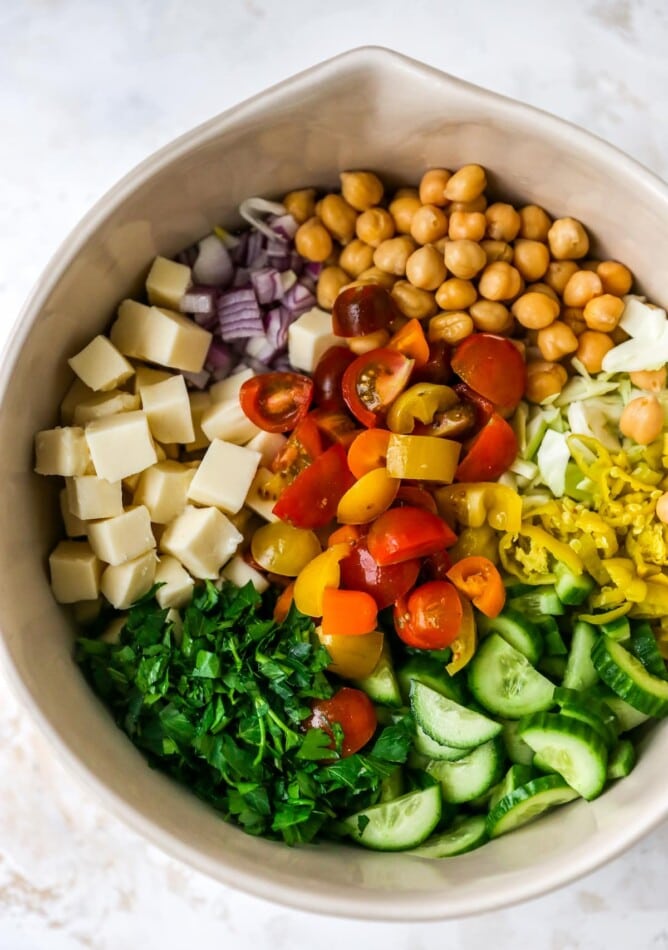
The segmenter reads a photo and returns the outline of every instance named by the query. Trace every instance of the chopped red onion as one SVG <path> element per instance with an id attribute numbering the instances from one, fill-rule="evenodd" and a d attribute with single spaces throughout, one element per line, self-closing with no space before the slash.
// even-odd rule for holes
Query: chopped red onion
<path id="1" fill-rule="evenodd" d="M 248 222 L 254 230 L 254 233 L 259 233 L 268 238 L 279 236 L 279 240 L 288 240 L 276 234 L 266 222 L 262 219 L 261 214 L 269 214 L 275 216 L 280 216 L 285 215 L 286 211 L 285 207 L 281 204 L 258 197 L 250 197 L 242 202 L 239 208 L 239 212 L 242 218 Z"/>
<path id="2" fill-rule="evenodd" d="M 246 258 L 246 253 L 250 231 L 243 231 L 238 237 L 238 242 L 233 248 L 228 248 L 232 262 L 236 265 L 242 264 Z"/>
<path id="3" fill-rule="evenodd" d="M 263 234 L 257 231 L 252 231 L 249 237 L 246 250 L 246 266 L 254 268 L 264 266 L 267 260 L 265 248 L 265 238 Z"/>
<path id="4" fill-rule="evenodd" d="M 259 304 L 269 304 L 281 298 L 285 291 L 285 286 L 282 279 L 282 275 L 273 266 L 251 271 L 250 278 L 258 300 Z"/>
<path id="5" fill-rule="evenodd" d="M 180 301 L 179 308 L 180 312 L 201 316 L 208 316 L 215 315 L 216 311 L 216 303 L 218 292 L 216 288 L 208 286 L 202 286 L 192 285 L 185 293 Z"/>
<path id="6" fill-rule="evenodd" d="M 227 248 L 215 234 L 211 234 L 201 240 L 198 244 L 198 255 L 193 265 L 193 277 L 197 283 L 222 287 L 227 287 L 233 276 L 233 264 Z"/>
<path id="7" fill-rule="evenodd" d="M 311 289 L 305 286 L 303 282 L 296 282 L 285 294 L 282 301 L 283 305 L 291 313 L 293 320 L 317 304 L 316 298 Z"/>
<path id="8" fill-rule="evenodd" d="M 294 318 L 291 312 L 284 306 L 280 306 L 271 309 L 266 315 L 265 324 L 266 337 L 269 342 L 277 352 L 283 349 L 287 346 L 288 336 L 288 328 Z"/>
<path id="9" fill-rule="evenodd" d="M 221 295 L 218 302 L 218 313 L 221 339 L 225 341 L 247 339 L 262 334 L 264 330 L 261 311 L 255 294 L 252 288 L 230 290 Z"/>
<path id="10" fill-rule="evenodd" d="M 229 346 L 214 337 L 211 343 L 205 361 L 205 368 L 213 372 L 218 369 L 223 368 L 230 372 L 236 360 L 235 356 Z"/>
<path id="11" fill-rule="evenodd" d="M 292 241 L 298 229 L 298 224 L 294 217 L 288 213 L 270 217 L 268 221 L 270 229 L 288 241 Z"/>
<path id="12" fill-rule="evenodd" d="M 250 270 L 245 267 L 238 267 L 235 272 L 231 286 L 233 288 L 249 288 L 250 284 Z"/>

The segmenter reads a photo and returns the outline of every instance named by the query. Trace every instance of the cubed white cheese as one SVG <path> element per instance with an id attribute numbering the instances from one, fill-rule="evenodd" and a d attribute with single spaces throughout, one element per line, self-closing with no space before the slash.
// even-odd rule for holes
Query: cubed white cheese
<path id="1" fill-rule="evenodd" d="M 203 412 L 201 419 L 201 428 L 205 436 L 211 441 L 218 439 L 241 445 L 245 444 L 260 431 L 245 414 L 237 398 L 230 400 L 215 402 Z"/>
<path id="2" fill-rule="evenodd" d="M 269 485 L 276 482 L 275 476 L 268 468 L 260 467 L 257 472 L 247 494 L 245 502 L 246 506 L 269 522 L 274 522 L 279 520 L 272 510 L 277 500 L 277 494 L 269 490 Z"/>
<path id="3" fill-rule="evenodd" d="M 123 513 L 122 487 L 121 482 L 109 482 L 96 476 L 78 476 L 66 479 L 66 490 L 69 509 L 72 515 L 79 519 L 86 520 L 110 518 Z"/>
<path id="4" fill-rule="evenodd" d="M 188 492 L 188 499 L 200 505 L 212 505 L 231 513 L 237 513 L 242 507 L 260 461 L 260 454 L 246 448 L 215 439 L 208 448 L 190 485 Z"/>
<path id="5" fill-rule="evenodd" d="M 73 357 L 68 360 L 70 367 L 87 386 L 96 391 L 107 391 L 118 387 L 133 375 L 134 369 L 127 359 L 121 354 L 106 336 L 98 335 L 85 347 Z"/>
<path id="6" fill-rule="evenodd" d="M 141 411 L 130 411 L 89 422 L 84 433 L 97 475 L 110 481 L 118 481 L 136 473 L 143 471 L 158 460 L 145 413 Z M 80 472 L 70 472 L 69 474 L 84 474 Z"/>
<path id="7" fill-rule="evenodd" d="M 211 398 L 208 392 L 204 391 L 189 392 L 189 399 L 194 430 L 194 440 L 186 445 L 187 451 L 193 451 L 207 447 L 210 441 L 203 432 L 201 426 L 201 420 L 204 413 L 211 405 Z"/>
<path id="8" fill-rule="evenodd" d="M 127 299 L 120 305 L 117 318 L 111 328 L 110 337 L 115 346 L 125 355 L 184 371 L 199 372 L 203 367 L 213 335 L 177 312 L 156 307 L 149 307 Z"/>
<path id="9" fill-rule="evenodd" d="M 94 600 L 99 595 L 101 564 L 87 541 L 61 541 L 49 556 L 51 583 L 55 598 L 60 603 L 75 603 L 79 601 Z"/>
<path id="10" fill-rule="evenodd" d="M 182 375 L 175 375 L 170 379 L 146 386 L 139 387 L 142 406 L 146 414 L 153 437 L 163 443 L 188 443 L 193 441 L 195 436 L 189 399 L 185 381 Z"/>
<path id="11" fill-rule="evenodd" d="M 67 489 L 63 488 L 59 494 L 60 508 L 66 535 L 70 538 L 75 538 L 86 537 L 87 529 L 85 522 L 76 517 L 70 510 L 69 505 Z"/>
<path id="12" fill-rule="evenodd" d="M 245 561 L 242 557 L 237 555 L 231 559 L 223 569 L 221 576 L 238 587 L 243 587 L 250 581 L 258 593 L 262 593 L 268 589 L 269 583 L 266 577 L 255 569 Z"/>
<path id="13" fill-rule="evenodd" d="M 79 601 L 73 604 L 73 618 L 77 626 L 85 626 L 93 623 L 99 617 L 104 601 L 99 595 L 96 599 L 91 600 Z"/>
<path id="14" fill-rule="evenodd" d="M 241 534 L 219 509 L 214 507 L 198 508 L 189 506 L 167 526 L 162 537 L 160 546 L 162 551 L 175 556 L 193 577 L 201 579 L 216 579 L 222 567 L 236 551 L 243 538 Z"/>
<path id="15" fill-rule="evenodd" d="M 69 476 L 82 475 L 86 473 L 91 463 L 91 456 L 83 428 L 75 427 L 59 427 L 38 432 L 35 437 L 35 451 L 36 457 L 35 472 L 44 475 L 54 475 Z"/>
<path id="16" fill-rule="evenodd" d="M 251 368 L 244 368 L 221 380 L 212 384 L 209 388 L 209 393 L 213 402 L 223 402 L 238 398 L 242 384 L 256 375 Z"/>
<path id="17" fill-rule="evenodd" d="M 156 592 L 156 599 L 162 608 L 177 608 L 186 606 L 191 601 L 194 584 L 193 579 L 177 559 L 170 555 L 162 555 L 159 560 L 155 575 L 155 583 L 163 585 Z"/>
<path id="18" fill-rule="evenodd" d="M 195 474 L 196 469 L 188 467 L 172 460 L 165 460 L 148 468 L 139 476 L 133 498 L 134 504 L 146 506 L 150 514 L 150 520 L 157 524 L 167 524 L 183 511 L 187 504 L 188 490 Z"/>
<path id="19" fill-rule="evenodd" d="M 269 466 L 279 452 L 285 446 L 287 439 L 279 433 L 273 433 L 261 431 L 246 444 L 247 448 L 260 452 L 261 456 L 261 465 L 267 467 Z"/>
<path id="20" fill-rule="evenodd" d="M 114 607 L 121 610 L 127 609 L 137 600 L 148 592 L 153 585 L 157 560 L 155 553 L 151 550 L 134 559 L 119 565 L 109 566 L 103 572 L 100 584 L 101 592 Z"/>
<path id="21" fill-rule="evenodd" d="M 172 378 L 175 374 L 168 371 L 155 368 L 140 362 L 135 363 L 135 376 L 133 380 L 134 387 L 133 391 L 138 394 L 141 387 L 151 385 Z"/>
<path id="22" fill-rule="evenodd" d="M 74 411 L 77 405 L 94 395 L 94 391 L 87 386 L 77 377 L 72 383 L 64 397 L 60 405 L 60 417 L 63 425 L 68 426 L 73 424 L 74 415 Z"/>
<path id="23" fill-rule="evenodd" d="M 192 281 L 190 268 L 183 264 L 158 256 L 154 261 L 146 280 L 146 289 L 149 302 L 156 306 L 162 306 L 174 309 L 178 309 L 182 298 Z"/>
<path id="24" fill-rule="evenodd" d="M 333 334 L 331 314 L 315 307 L 305 313 L 289 326 L 288 333 L 288 351 L 290 363 L 297 369 L 312 373 L 323 354 L 332 346 L 346 344 L 345 340 Z"/>
<path id="25" fill-rule="evenodd" d="M 125 412 L 140 410 L 140 400 L 138 395 L 118 390 L 113 390 L 108 392 L 95 393 L 86 399 L 77 404 L 73 413 L 73 420 L 75 425 L 84 426 L 93 420 Z"/>
<path id="26" fill-rule="evenodd" d="M 115 566 L 136 558 L 147 551 L 155 548 L 155 540 L 151 527 L 150 515 L 146 506 L 139 506 L 127 510 L 118 516 L 99 521 L 90 522 L 88 526 L 88 539 L 93 550 L 102 561 Z"/>

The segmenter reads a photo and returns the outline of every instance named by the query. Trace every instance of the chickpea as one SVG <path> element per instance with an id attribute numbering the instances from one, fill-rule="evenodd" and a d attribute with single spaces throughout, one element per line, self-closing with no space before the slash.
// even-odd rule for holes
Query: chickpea
<path id="1" fill-rule="evenodd" d="M 633 282 L 633 276 L 629 269 L 623 264 L 612 260 L 600 262 L 597 269 L 598 275 L 602 283 L 604 293 L 607 293 L 622 297 L 630 292 Z"/>
<path id="2" fill-rule="evenodd" d="M 417 247 L 415 242 L 408 234 L 382 241 L 375 250 L 373 257 L 374 265 L 387 273 L 402 277 L 406 271 L 406 264 L 409 257 Z"/>
<path id="3" fill-rule="evenodd" d="M 429 322 L 428 333 L 428 338 L 431 342 L 442 341 L 452 345 L 459 342 L 472 334 L 474 330 L 474 324 L 470 315 L 462 311 L 452 311 L 450 312 L 440 313 L 432 318 Z"/>
<path id="4" fill-rule="evenodd" d="M 579 337 L 576 355 L 587 371 L 592 374 L 600 373 L 602 366 L 602 362 L 607 352 L 613 347 L 613 343 L 611 339 L 607 334 L 591 330 L 585 330 Z"/>
<path id="5" fill-rule="evenodd" d="M 503 261 L 497 261 L 487 265 L 480 278 L 478 288 L 480 295 L 488 300 L 499 301 L 513 299 L 521 290 L 521 276 L 515 267 Z"/>
<path id="6" fill-rule="evenodd" d="M 393 286 L 391 294 L 401 313 L 410 319 L 414 318 L 420 320 L 433 316 L 438 310 L 434 294 L 414 286 L 407 280 L 399 280 Z"/>
<path id="7" fill-rule="evenodd" d="M 356 232 L 358 239 L 375 248 L 383 241 L 392 238 L 395 232 L 394 220 L 388 211 L 382 208 L 374 207 L 366 210 L 360 214 L 356 221 Z"/>
<path id="8" fill-rule="evenodd" d="M 475 276 L 486 264 L 486 254 L 478 243 L 467 240 L 458 240 L 450 241 L 446 244 L 444 256 L 446 267 L 454 276 L 466 280 Z"/>
<path id="9" fill-rule="evenodd" d="M 561 321 L 557 320 L 545 328 L 539 330 L 537 336 L 537 344 L 543 358 L 548 361 L 555 362 L 578 349 L 578 339 L 569 326 Z"/>
<path id="10" fill-rule="evenodd" d="M 638 388 L 654 393 L 658 393 L 666 387 L 666 381 L 667 375 L 665 366 L 655 370 L 649 370 L 632 372 L 629 374 L 631 383 Z"/>
<path id="11" fill-rule="evenodd" d="M 486 188 L 487 182 L 485 171 L 481 166 L 473 164 L 463 166 L 454 173 L 447 182 L 445 189 L 445 197 L 450 201 L 462 201 L 467 202 L 472 201 L 482 194 Z"/>
<path id="12" fill-rule="evenodd" d="M 318 216 L 332 236 L 344 245 L 348 243 L 354 238 L 357 218 L 357 211 L 340 195 L 332 193 L 325 196 L 319 204 Z"/>
<path id="13" fill-rule="evenodd" d="M 555 292 L 548 284 L 540 282 L 535 282 L 527 285 L 526 290 L 528 292 L 537 292 L 546 294 L 549 297 L 559 303 L 558 295 Z"/>
<path id="14" fill-rule="evenodd" d="M 466 213 L 481 212 L 485 212 L 488 204 L 487 199 L 483 193 L 476 198 L 470 201 L 454 201 L 449 204 L 447 210 L 451 213 L 458 211 Z"/>
<path id="15" fill-rule="evenodd" d="M 372 350 L 386 346 L 390 338 L 389 334 L 386 330 L 382 329 L 362 336 L 350 337 L 346 341 L 350 350 L 357 355 L 361 355 Z"/>
<path id="16" fill-rule="evenodd" d="M 372 266 L 359 274 L 357 280 L 362 283 L 371 283 L 380 285 L 386 289 L 390 290 L 396 281 L 397 277 L 378 267 Z"/>
<path id="17" fill-rule="evenodd" d="M 441 209 L 434 205 L 422 205 L 415 213 L 412 218 L 410 232 L 413 238 L 420 244 L 427 244 L 444 236 L 448 231 L 448 218 Z"/>
<path id="18" fill-rule="evenodd" d="M 625 407 L 620 418 L 619 427 L 622 434 L 642 445 L 647 445 L 659 437 L 663 429 L 664 415 L 661 405 L 655 395 L 649 394 L 632 399 Z"/>
<path id="19" fill-rule="evenodd" d="M 544 281 L 559 295 L 563 294 L 564 289 L 570 278 L 579 269 L 577 264 L 573 261 L 554 261 L 550 263 L 544 276 Z"/>
<path id="20" fill-rule="evenodd" d="M 447 235 L 433 242 L 432 241 L 432 245 L 444 258 L 445 247 L 450 240 Z"/>
<path id="21" fill-rule="evenodd" d="M 524 294 L 513 303 L 512 311 L 518 322 L 528 329 L 540 330 L 552 324 L 559 314 L 560 305 L 546 295 L 534 292 Z"/>
<path id="22" fill-rule="evenodd" d="M 361 272 L 371 267 L 373 263 L 373 247 L 358 239 L 354 239 L 342 249 L 338 263 L 347 273 L 353 277 L 357 277 Z"/>
<path id="23" fill-rule="evenodd" d="M 585 321 L 582 308 L 563 308 L 559 318 L 570 327 L 577 337 L 587 330 L 587 325 Z"/>
<path id="24" fill-rule="evenodd" d="M 513 259 L 513 249 L 510 244 L 502 241 L 486 239 L 481 242 L 481 246 L 485 252 L 488 263 L 493 263 L 497 261 L 502 261 L 506 263 L 511 263 Z"/>
<path id="25" fill-rule="evenodd" d="M 445 311 L 460 310 L 465 310 L 473 304 L 477 298 L 477 292 L 475 287 L 470 281 L 459 278 L 450 278 L 441 284 L 436 293 L 436 301 L 439 307 Z"/>
<path id="26" fill-rule="evenodd" d="M 550 261 L 549 251 L 546 245 L 540 242 L 527 239 L 521 239 L 514 242 L 513 263 L 520 273 L 526 280 L 533 281 L 538 280 L 544 276 L 548 268 Z"/>
<path id="27" fill-rule="evenodd" d="M 473 320 L 476 330 L 483 332 L 502 334 L 510 331 L 514 325 L 514 320 L 508 308 L 503 303 L 482 299 L 476 301 L 470 306 L 469 311 Z"/>
<path id="28" fill-rule="evenodd" d="M 587 325 L 590 329 L 605 332 L 611 332 L 616 328 L 624 310 L 624 303 L 622 299 L 610 294 L 603 294 L 588 301 L 584 308 L 584 318 Z"/>
<path id="29" fill-rule="evenodd" d="M 489 237 L 495 240 L 508 242 L 514 240 L 519 232 L 521 224 L 521 219 L 519 214 L 511 204 L 496 202 L 488 207 L 485 212 L 487 231 Z"/>
<path id="30" fill-rule="evenodd" d="M 582 224 L 574 218 L 566 217 L 555 220 L 548 232 L 548 243 L 553 257 L 558 260 L 575 260 L 586 257 L 589 247 L 589 238 Z"/>
<path id="31" fill-rule="evenodd" d="M 411 230 L 411 225 L 413 217 L 418 210 L 423 207 L 416 193 L 415 195 L 400 195 L 396 196 L 389 205 L 389 211 L 394 220 L 396 231 L 400 233 L 409 234 Z"/>
<path id="32" fill-rule="evenodd" d="M 343 196 L 348 203 L 358 211 L 363 211 L 382 202 L 384 191 L 383 184 L 374 173 L 366 171 L 354 171 L 340 173 L 341 188 Z"/>
<path id="33" fill-rule="evenodd" d="M 317 262 L 323 262 L 329 257 L 333 250 L 333 244 L 331 235 L 318 217 L 312 217 L 300 225 L 295 235 L 295 248 L 300 255 L 310 261 Z"/>
<path id="34" fill-rule="evenodd" d="M 318 306 L 325 310 L 331 310 L 340 290 L 349 283 L 349 276 L 341 267 L 335 266 L 325 267 L 320 273 L 317 284 L 317 300 Z"/>
<path id="35" fill-rule="evenodd" d="M 298 224 L 302 224 L 307 220 L 315 215 L 315 199 L 316 191 L 312 188 L 290 191 L 282 200 L 287 212 L 296 220 Z"/>
<path id="36" fill-rule="evenodd" d="M 664 492 L 657 501 L 656 506 L 656 515 L 659 520 L 665 524 L 668 524 L 668 492 Z"/>
<path id="37" fill-rule="evenodd" d="M 552 224 L 552 219 L 543 208 L 536 205 L 531 204 L 520 209 L 519 214 L 521 223 L 520 228 L 520 238 L 536 241 L 547 242 L 549 230 Z"/>
<path id="38" fill-rule="evenodd" d="M 427 244 L 412 252 L 406 263 L 406 275 L 408 279 L 414 286 L 424 290 L 435 291 L 445 281 L 446 271 L 443 255 L 432 244 Z"/>
<path id="39" fill-rule="evenodd" d="M 573 274 L 569 279 L 563 291 L 563 301 L 566 306 L 584 308 L 587 303 L 594 297 L 601 295 L 603 291 L 601 280 L 595 272 L 587 270 L 581 269 Z"/>
<path id="40" fill-rule="evenodd" d="M 429 204 L 441 207 L 445 206 L 447 202 L 445 195 L 445 188 L 452 174 L 449 170 L 437 168 L 426 170 L 423 175 L 419 187 L 419 195 L 420 201 L 424 204 Z"/>
<path id="41" fill-rule="evenodd" d="M 541 403 L 546 399 L 561 392 L 568 379 L 568 375 L 564 366 L 558 363 L 537 360 L 527 363 L 527 381 L 525 393 L 527 400 L 533 403 Z"/>
<path id="42" fill-rule="evenodd" d="M 465 212 L 457 211 L 450 214 L 448 225 L 448 235 L 451 240 L 466 239 L 472 240 L 477 242 L 481 241 L 484 237 L 487 225 L 486 216 L 480 212 Z"/>

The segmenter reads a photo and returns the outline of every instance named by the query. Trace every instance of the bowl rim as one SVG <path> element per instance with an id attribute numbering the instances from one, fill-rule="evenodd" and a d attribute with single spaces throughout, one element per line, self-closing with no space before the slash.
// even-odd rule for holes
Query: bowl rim
<path id="1" fill-rule="evenodd" d="M 105 807 L 137 833 L 170 856 L 232 888 L 279 905 L 315 914 L 370 921 L 423 922 L 462 918 L 508 907 L 542 896 L 580 878 L 622 854 L 668 816 L 668 795 L 662 803 L 658 796 L 653 808 L 617 830 L 614 838 L 576 860 L 555 859 L 536 876 L 527 875 L 525 882 L 508 881 L 480 899 L 469 895 L 458 899 L 455 907 L 448 907 L 437 894 L 388 895 L 384 892 L 336 895 L 300 890 L 264 873 L 260 867 L 256 873 L 240 870 L 202 853 L 137 809 L 99 779 L 94 769 L 49 721 L 21 677 L 2 632 L 0 618 L 0 664 L 17 699 L 70 772 Z M 387 70 L 394 67 L 437 78 L 442 85 L 515 117 L 534 118 L 552 135 L 567 134 L 580 150 L 616 165 L 622 173 L 633 176 L 668 205 L 668 187 L 661 178 L 617 147 L 594 134 L 548 112 L 468 82 L 396 51 L 382 46 L 368 45 L 350 49 L 313 65 L 261 91 L 188 130 L 150 154 L 107 190 L 64 238 L 37 279 L 11 329 L 0 356 L 0 401 L 4 399 L 19 355 L 34 320 L 66 270 L 95 231 L 123 200 L 144 185 L 161 167 L 220 133 L 227 120 L 239 121 L 259 103 L 265 106 L 305 80 L 311 83 L 347 69 Z"/>

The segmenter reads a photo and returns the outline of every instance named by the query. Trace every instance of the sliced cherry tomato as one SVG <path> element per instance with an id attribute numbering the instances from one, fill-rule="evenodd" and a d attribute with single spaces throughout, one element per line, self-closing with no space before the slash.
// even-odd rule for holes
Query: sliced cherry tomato
<path id="1" fill-rule="evenodd" d="M 380 566 L 368 549 L 365 538 L 361 538 L 352 548 L 349 555 L 340 562 L 341 580 L 341 587 L 350 590 L 364 591 L 373 597 L 379 610 L 390 606 L 398 597 L 402 596 L 412 588 L 417 580 L 421 562 L 417 559 L 410 559 L 398 564 Z"/>
<path id="2" fill-rule="evenodd" d="M 330 587 L 324 590 L 322 596 L 322 631 L 325 636 L 360 636 L 376 630 L 378 609 L 374 597 L 363 591 L 341 589 Z"/>
<path id="3" fill-rule="evenodd" d="M 503 609 L 506 597 L 504 585 L 500 574 L 496 567 L 488 558 L 480 556 L 470 556 L 462 559 L 452 566 L 446 575 L 459 591 L 471 600 L 475 607 L 488 617 L 496 617 Z"/>
<path id="4" fill-rule="evenodd" d="M 337 723 L 343 731 L 342 756 L 346 757 L 358 751 L 370 741 L 377 727 L 377 718 L 373 703 L 363 691 L 349 687 L 342 687 L 330 699 L 318 699 L 313 702 L 311 715 L 305 724 L 307 728 L 321 728 L 333 738 L 332 726 Z"/>
<path id="5" fill-rule="evenodd" d="M 289 478 L 293 478 L 324 451 L 323 440 L 319 429 L 311 413 L 298 423 L 283 447 L 279 451 L 272 461 L 271 466 L 272 471 L 286 474 Z"/>
<path id="6" fill-rule="evenodd" d="M 492 402 L 497 407 L 509 410 L 515 408 L 523 396 L 526 385 L 526 368 L 524 360 L 516 347 L 506 338 L 484 333 L 475 333 L 463 340 L 456 348 L 451 361 L 452 368 L 457 375 L 474 390 Z"/>
<path id="7" fill-rule="evenodd" d="M 360 526 L 354 525 L 343 525 L 331 533 L 327 540 L 327 547 L 330 548 L 336 545 L 344 543 L 351 547 L 355 545 L 361 536 Z"/>
<path id="8" fill-rule="evenodd" d="M 430 356 L 429 344 L 425 336 L 423 328 L 419 321 L 413 317 L 392 336 L 387 345 L 391 349 L 395 349 L 414 360 L 414 364 L 416 368 L 424 367 L 429 360 Z"/>
<path id="9" fill-rule="evenodd" d="M 476 392 L 464 383 L 458 383 L 453 388 L 457 394 L 462 403 L 471 407 L 475 410 L 475 426 L 480 429 L 486 424 L 495 412 L 494 404 Z"/>
<path id="10" fill-rule="evenodd" d="M 305 528 L 313 528 L 325 526 L 334 516 L 341 497 L 354 484 L 354 478 L 347 465 L 345 449 L 340 445 L 333 445 L 313 461 L 282 493 L 272 510 L 277 517 L 296 527 Z"/>
<path id="11" fill-rule="evenodd" d="M 448 580 L 448 572 L 452 566 L 452 561 L 446 550 L 442 550 L 425 558 L 422 563 L 422 574 L 428 580 Z"/>
<path id="12" fill-rule="evenodd" d="M 313 381 L 308 377 L 294 372 L 271 372 L 256 375 L 242 384 L 239 395 L 240 403 L 245 415 L 258 427 L 269 432 L 286 432 L 292 430 L 307 413 L 313 396 L 314 386 Z"/>
<path id="13" fill-rule="evenodd" d="M 411 379 L 411 383 L 424 382 L 439 384 L 445 384 L 449 383 L 453 375 L 450 364 L 451 354 L 451 348 L 443 341 L 434 341 L 429 343 L 429 355 L 425 364 L 420 367 L 415 367 Z"/>
<path id="14" fill-rule="evenodd" d="M 350 337 L 361 336 L 385 329 L 400 316 L 399 310 L 388 291 L 377 285 L 370 284 L 347 288 L 337 295 L 332 312 L 332 325 L 334 334 L 341 337 Z"/>
<path id="15" fill-rule="evenodd" d="M 348 450 L 348 466 L 356 478 L 361 478 L 371 470 L 385 466 L 387 451 L 391 433 L 384 429 L 377 428 L 364 430 L 357 435 Z"/>
<path id="16" fill-rule="evenodd" d="M 410 377 L 414 362 L 398 351 L 385 348 L 373 350 L 358 357 L 345 371 L 342 382 L 343 396 L 348 407 L 355 417 L 364 425 L 370 428 L 378 425 L 388 407 L 405 387 Z"/>
<path id="17" fill-rule="evenodd" d="M 404 485 L 400 487 L 395 499 L 395 506 L 410 506 L 424 509 L 436 515 L 438 512 L 437 506 L 433 496 L 429 491 L 417 485 Z"/>
<path id="18" fill-rule="evenodd" d="M 438 516 L 422 508 L 410 507 L 389 509 L 372 524 L 367 539 L 368 549 L 376 561 L 382 566 L 397 564 L 410 559 L 433 554 L 455 543 L 457 538 L 449 526 Z"/>
<path id="19" fill-rule="evenodd" d="M 295 585 L 292 581 L 282 591 L 275 603 L 273 614 L 273 619 L 278 623 L 282 623 L 286 618 L 292 605 L 294 598 L 294 589 Z"/>
<path id="20" fill-rule="evenodd" d="M 354 353 L 345 346 L 332 346 L 323 355 L 316 366 L 313 374 L 314 388 L 314 401 L 322 409 L 345 409 L 345 404 L 342 393 L 341 382 L 345 370 L 356 358 Z"/>
<path id="21" fill-rule="evenodd" d="M 420 649 L 438 650 L 448 647 L 457 637 L 462 624 L 463 610 L 459 595 L 455 587 L 446 581 L 436 580 L 424 584 L 412 591 L 408 597 L 397 599 L 394 610 L 394 623 L 398 636 L 409 646 Z"/>
<path id="22" fill-rule="evenodd" d="M 338 443 L 347 448 L 361 430 L 356 425 L 347 412 L 340 410 L 331 410 L 317 409 L 309 414 L 321 433 L 329 443 Z"/>
<path id="23" fill-rule="evenodd" d="M 466 482 L 494 481 L 508 469 L 517 456 L 518 445 L 515 433 L 509 424 L 495 412 L 486 424 L 468 445 L 468 450 L 456 469 L 455 481 Z"/>

